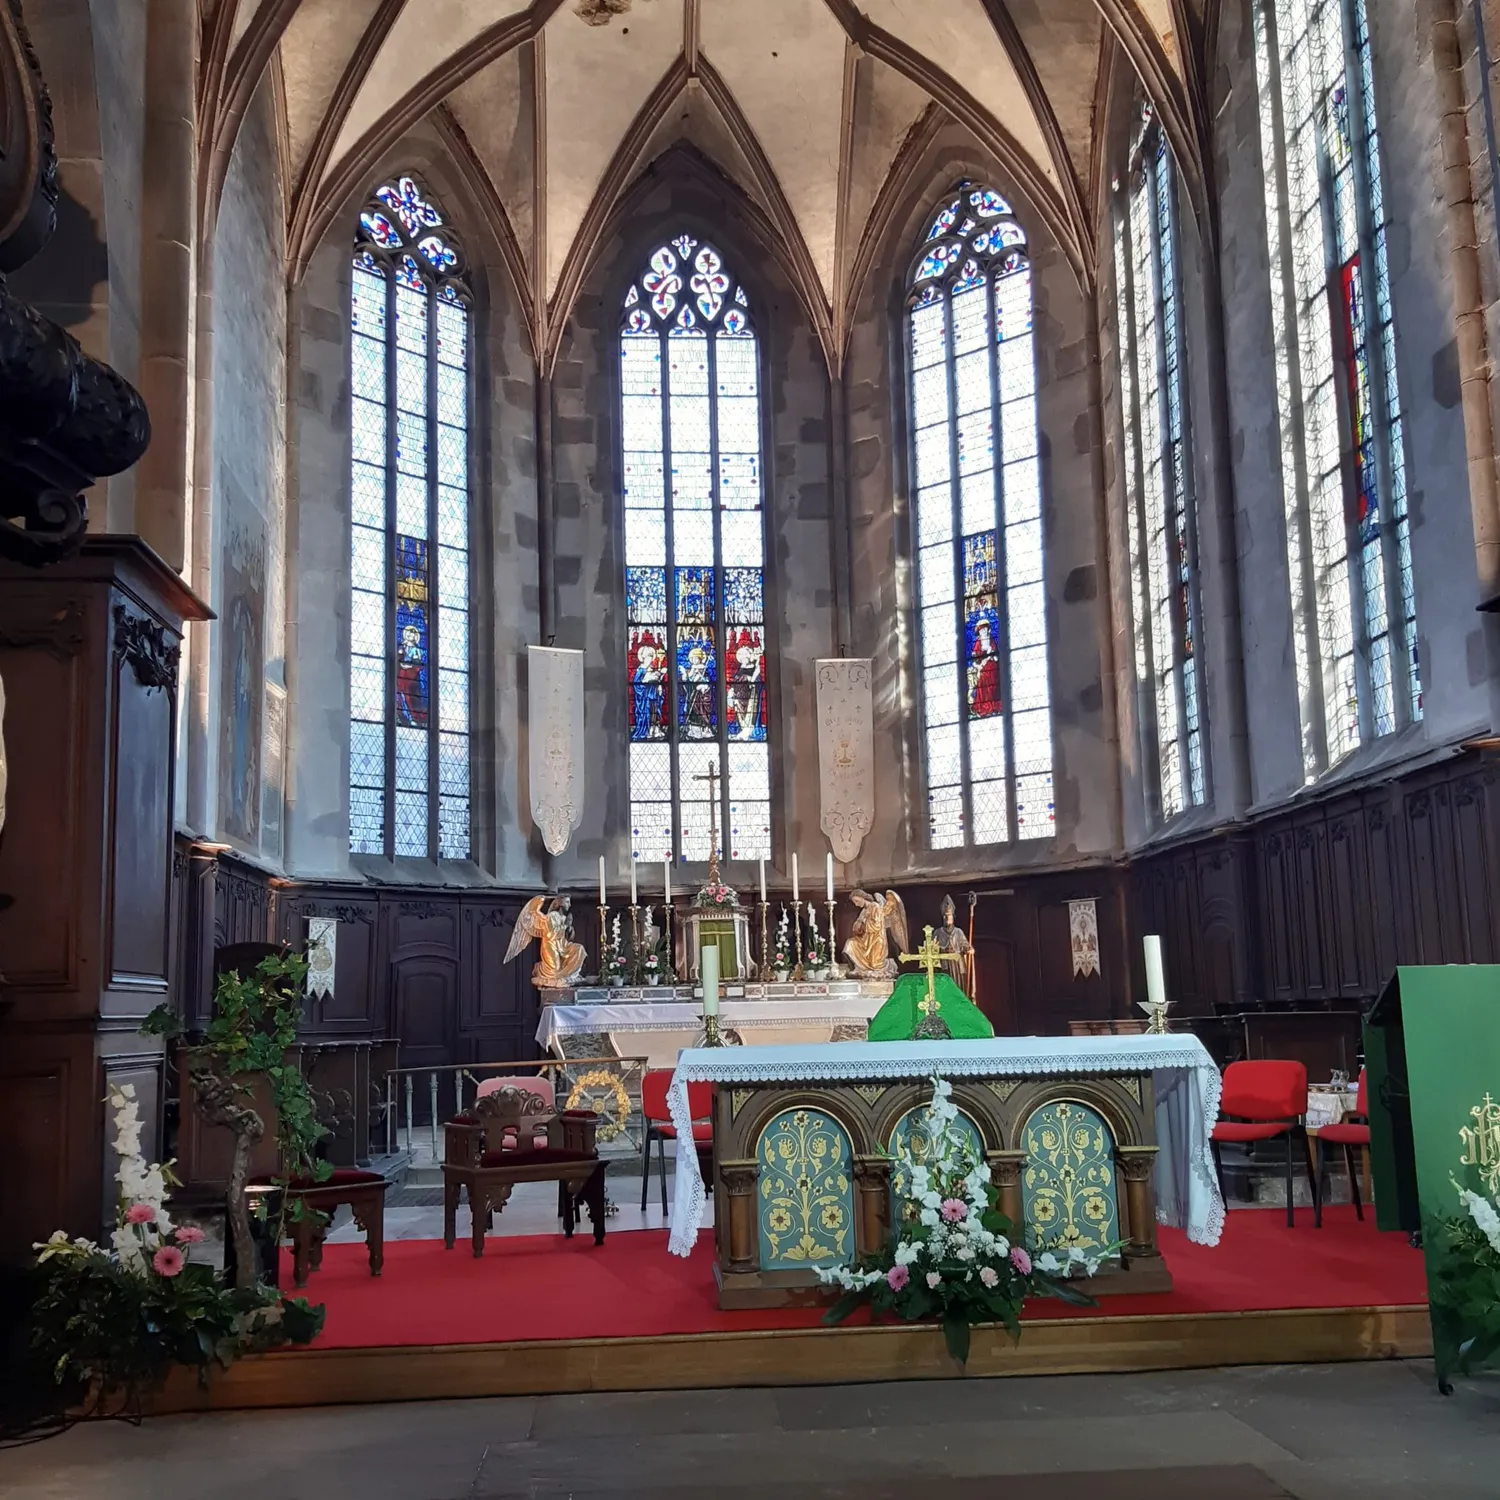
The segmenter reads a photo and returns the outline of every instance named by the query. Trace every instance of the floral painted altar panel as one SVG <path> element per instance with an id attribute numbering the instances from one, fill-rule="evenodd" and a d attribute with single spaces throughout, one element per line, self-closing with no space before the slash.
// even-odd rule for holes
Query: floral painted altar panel
<path id="1" fill-rule="evenodd" d="M 847 1134 L 827 1112 L 799 1108 L 778 1113 L 763 1129 L 757 1142 L 760 1264 L 767 1269 L 804 1268 L 845 1263 L 852 1255 L 854 1211 L 851 1144 Z"/>

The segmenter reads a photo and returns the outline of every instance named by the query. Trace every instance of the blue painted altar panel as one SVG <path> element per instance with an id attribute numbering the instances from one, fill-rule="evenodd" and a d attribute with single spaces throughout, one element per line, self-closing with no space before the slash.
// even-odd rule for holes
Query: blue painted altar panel
<path id="1" fill-rule="evenodd" d="M 1042 1105 L 1028 1117 L 1020 1142 L 1027 1158 L 1022 1180 L 1022 1211 L 1027 1243 L 1035 1250 L 1065 1250 L 1073 1246 L 1094 1254 L 1118 1240 L 1118 1215 L 1113 1135 L 1101 1115 L 1078 1101 L 1062 1100 Z"/>
<path id="2" fill-rule="evenodd" d="M 813 1265 L 851 1264 L 854 1253 L 854 1204 L 850 1139 L 840 1124 L 825 1112 L 804 1107 L 779 1112 L 762 1130 L 755 1149 L 758 1166 L 758 1233 L 761 1270 L 806 1269 Z"/>

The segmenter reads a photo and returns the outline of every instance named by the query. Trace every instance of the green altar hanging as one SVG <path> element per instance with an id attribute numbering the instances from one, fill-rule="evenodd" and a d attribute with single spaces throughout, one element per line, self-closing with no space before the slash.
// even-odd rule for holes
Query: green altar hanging
<path id="1" fill-rule="evenodd" d="M 921 974 L 905 974 L 899 978 L 891 996 L 870 1022 L 867 1039 L 872 1042 L 911 1040 L 923 1018 L 922 1004 L 928 996 L 928 978 Z M 995 1034 L 992 1025 L 955 982 L 945 974 L 934 974 L 933 979 L 933 994 L 936 1005 L 935 1012 L 947 1026 L 951 1037 L 958 1039 L 990 1038 Z"/>

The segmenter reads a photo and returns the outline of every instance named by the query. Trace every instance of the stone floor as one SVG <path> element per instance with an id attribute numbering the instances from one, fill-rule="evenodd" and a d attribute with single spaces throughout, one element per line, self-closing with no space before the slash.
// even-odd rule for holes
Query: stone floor
<path id="1" fill-rule="evenodd" d="M 139 1427 L 92 1425 L 25 1449 L 0 1452 L 0 1492 L 9 1500 L 199 1500 L 646 1500 L 752 1500 L 918 1500 L 942 1492 L 1009 1500 L 1286 1500 L 1494 1500 L 1500 1488 L 1500 1382 L 1465 1383 L 1446 1400 L 1435 1392 L 1430 1362 L 1375 1362 L 1327 1367 L 1279 1367 L 1158 1374 L 462 1401 L 161 1418 Z"/>

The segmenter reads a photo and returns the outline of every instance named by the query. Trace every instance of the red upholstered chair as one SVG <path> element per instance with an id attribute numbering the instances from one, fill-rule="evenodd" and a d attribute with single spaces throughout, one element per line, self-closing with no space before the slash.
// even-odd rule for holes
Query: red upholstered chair
<path id="1" fill-rule="evenodd" d="M 666 1100 L 667 1093 L 673 1074 L 669 1069 L 648 1070 L 642 1077 L 642 1110 L 645 1126 L 643 1143 L 641 1209 L 645 1210 L 649 1186 L 651 1144 L 655 1140 L 657 1147 L 663 1215 L 668 1212 L 666 1181 L 665 1140 L 677 1138 L 677 1132 L 672 1123 Z M 706 1082 L 689 1082 L 688 1088 L 694 1146 L 701 1155 L 711 1151 L 713 1135 L 712 1122 L 712 1085 Z"/>
<path id="2" fill-rule="evenodd" d="M 1224 1191 L 1220 1147 L 1225 1142 L 1247 1145 L 1284 1136 L 1286 1143 L 1285 1172 L 1287 1225 L 1294 1226 L 1292 1187 L 1293 1159 L 1293 1138 L 1302 1128 L 1301 1117 L 1306 1113 L 1308 1097 L 1306 1067 L 1300 1062 L 1275 1060 L 1233 1062 L 1223 1073 L 1220 1119 L 1211 1132 L 1211 1145 L 1222 1198 Z M 1304 1160 L 1313 1197 L 1315 1220 L 1320 1211 L 1318 1187 L 1304 1130 Z"/>
<path id="3" fill-rule="evenodd" d="M 588 1206 L 596 1245 L 602 1244 L 605 1232 L 605 1164 L 598 1156 L 596 1141 L 598 1116 L 590 1110 L 569 1110 L 545 1116 L 536 1112 L 537 1095 L 521 1088 L 503 1087 L 476 1100 L 474 1107 L 445 1123 L 444 1196 L 444 1237 L 446 1249 L 454 1246 L 459 1198 L 466 1194 L 470 1205 L 473 1255 L 480 1257 L 493 1214 L 502 1210 L 518 1182 L 557 1181 L 564 1236 L 572 1238 L 579 1204 Z M 545 1129 L 546 1145 L 535 1145 L 537 1131 Z"/>
<path id="4" fill-rule="evenodd" d="M 1342 1145 L 1349 1177 L 1352 1200 L 1359 1220 L 1363 1221 L 1363 1210 L 1356 1168 L 1355 1147 L 1369 1150 L 1370 1142 L 1366 1071 L 1362 1068 L 1359 1075 L 1355 1110 L 1337 1123 L 1324 1126 L 1315 1134 L 1317 1175 L 1321 1182 L 1325 1144 Z M 1321 1206 L 1316 1204 L 1316 1225 L 1321 1228 Z"/>
<path id="5" fill-rule="evenodd" d="M 300 1203 L 302 1212 L 288 1218 L 287 1230 L 293 1246 L 294 1284 L 299 1289 L 306 1286 L 310 1273 L 320 1269 L 325 1236 L 337 1207 L 348 1203 L 356 1225 L 365 1232 L 370 1274 L 379 1277 L 383 1264 L 383 1214 L 387 1180 L 381 1173 L 354 1169 L 336 1169 L 327 1179 L 320 1183 L 309 1177 L 291 1179 L 285 1190 L 288 1208 Z M 276 1181 L 270 1176 L 252 1178 L 248 1186 L 263 1186 Z"/>

